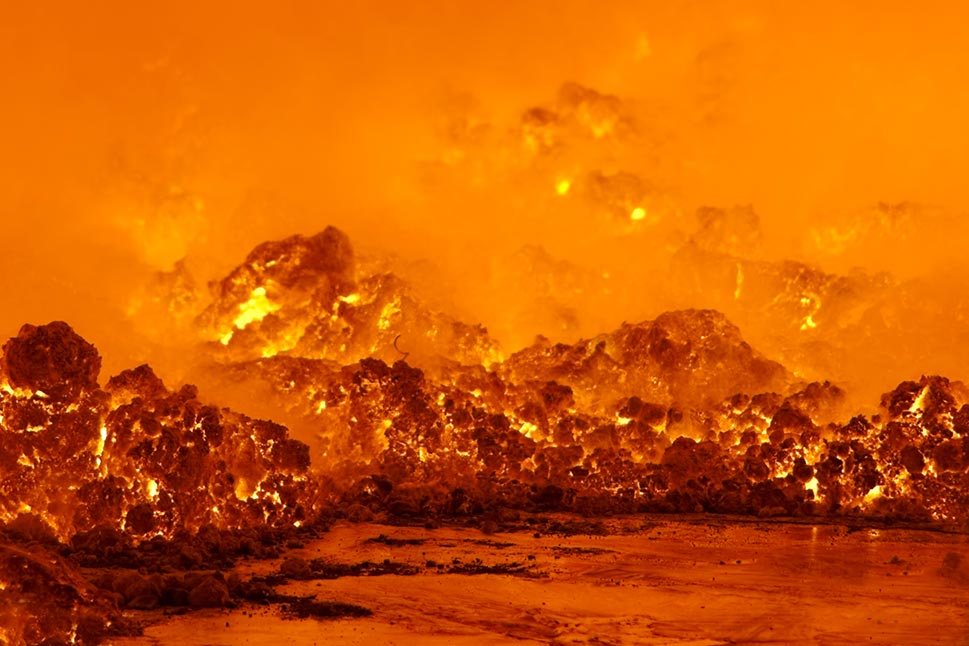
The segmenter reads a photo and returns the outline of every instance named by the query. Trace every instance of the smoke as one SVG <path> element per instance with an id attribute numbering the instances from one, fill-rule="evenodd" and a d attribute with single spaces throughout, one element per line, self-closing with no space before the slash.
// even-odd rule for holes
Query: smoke
<path id="1" fill-rule="evenodd" d="M 170 271 L 182 257 L 202 284 L 223 275 L 260 241 L 338 226 L 366 253 L 395 255 L 401 272 L 467 321 L 484 323 L 512 351 L 539 333 L 568 340 L 694 302 L 669 276 L 671 257 L 698 228 L 693 213 L 700 206 L 753 205 L 762 233 L 752 260 L 802 260 L 834 273 L 889 271 L 899 281 L 925 280 L 954 289 L 966 233 L 958 215 L 968 207 L 962 172 L 969 161 L 967 66 L 958 31 L 969 13 L 955 3 L 898 3 L 636 2 L 459 3 L 221 3 L 100 3 L 44 9 L 34 6 L 7 7 L 0 28 L 0 78 L 6 94 L 0 109 L 0 214 L 3 224 L 1 333 L 12 336 L 21 323 L 65 319 L 103 351 L 106 373 L 165 355 L 155 336 L 127 318 L 133 296 L 158 271 Z M 879 202 L 932 205 L 933 212 L 913 211 L 901 235 L 866 215 Z M 920 334 L 951 333 L 951 321 L 919 320 Z M 912 360 L 875 387 L 886 389 L 918 369 Z M 769 330 L 742 327 L 757 341 L 770 342 Z M 560 277 L 551 286 L 541 271 Z"/>

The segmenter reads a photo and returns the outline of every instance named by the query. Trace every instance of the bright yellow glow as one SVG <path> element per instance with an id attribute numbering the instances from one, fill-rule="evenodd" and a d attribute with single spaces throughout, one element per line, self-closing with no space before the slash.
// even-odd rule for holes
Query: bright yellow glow
<path id="1" fill-rule="evenodd" d="M 734 293 L 734 297 L 737 301 L 741 296 L 744 277 L 742 266 L 740 263 L 737 263 L 736 282 Z"/>
<path id="2" fill-rule="evenodd" d="M 234 494 L 237 500 L 244 501 L 258 491 L 258 485 L 254 486 L 245 478 L 241 476 L 236 478 L 234 489 Z"/>
<path id="3" fill-rule="evenodd" d="M 539 438 L 538 428 L 535 424 L 528 422 L 523 422 L 519 430 L 524 435 L 530 439 L 536 440 L 542 438 Z"/>
<path id="4" fill-rule="evenodd" d="M 926 385 L 921 390 L 908 411 L 909 412 L 915 414 L 920 414 L 924 409 L 925 401 L 928 391 L 928 386 Z"/>
<path id="5" fill-rule="evenodd" d="M 817 477 L 812 477 L 812 479 L 805 484 L 805 490 L 811 491 L 817 498 L 818 482 Z"/>
<path id="6" fill-rule="evenodd" d="M 271 301 L 266 295 L 266 289 L 261 286 L 252 290 L 249 300 L 239 306 L 240 313 L 233 322 L 234 326 L 238 329 L 243 329 L 253 322 L 261 320 L 271 313 L 279 309 L 280 305 Z"/>
<path id="7" fill-rule="evenodd" d="M 222 335 L 219 340 L 222 345 L 228 345 L 232 338 L 234 334 L 234 330 L 229 330 L 226 334 Z"/>
<path id="8" fill-rule="evenodd" d="M 347 295 L 338 297 L 339 301 L 347 304 L 354 305 L 361 301 L 361 297 L 359 293 L 354 293 Z"/>
<path id="9" fill-rule="evenodd" d="M 107 430 L 106 426 L 102 425 L 99 431 L 99 440 L 95 451 L 95 455 L 99 457 L 103 454 L 104 449 L 107 436 Z"/>
<path id="10" fill-rule="evenodd" d="M 556 192 L 559 196 L 563 196 L 567 194 L 571 187 L 571 183 L 568 179 L 563 179 L 557 183 L 556 188 Z"/>
<path id="11" fill-rule="evenodd" d="M 865 495 L 864 500 L 867 504 L 878 498 L 881 497 L 881 486 L 877 485 L 873 488 Z"/>
<path id="12" fill-rule="evenodd" d="M 390 328 L 391 322 L 391 318 L 396 314 L 400 312 L 400 303 L 399 299 L 395 299 L 383 307 L 378 322 L 378 328 L 381 330 L 386 330 Z"/>
<path id="13" fill-rule="evenodd" d="M 632 210 L 630 215 L 630 219 L 634 221 L 640 221 L 646 218 L 646 210 L 641 207 L 637 207 Z"/>
<path id="14" fill-rule="evenodd" d="M 504 354 L 497 348 L 493 347 L 488 349 L 486 353 L 485 352 L 484 364 L 489 366 L 502 363 L 504 360 Z"/>
<path id="15" fill-rule="evenodd" d="M 815 329 L 818 325 L 813 316 L 818 313 L 821 307 L 821 300 L 819 296 L 810 292 L 800 298 L 800 303 L 802 307 L 811 308 L 810 313 L 804 318 L 800 327 L 801 332 L 811 329 Z"/>
<path id="16" fill-rule="evenodd" d="M 158 485 L 156 481 L 150 478 L 147 483 L 147 490 L 149 497 L 154 498 L 158 497 Z"/>
<path id="17" fill-rule="evenodd" d="M 287 351 L 295 347 L 301 338 L 301 330 L 295 329 L 283 334 L 279 342 L 268 343 L 261 349 L 261 356 L 264 358 L 272 357 L 281 352 Z"/>

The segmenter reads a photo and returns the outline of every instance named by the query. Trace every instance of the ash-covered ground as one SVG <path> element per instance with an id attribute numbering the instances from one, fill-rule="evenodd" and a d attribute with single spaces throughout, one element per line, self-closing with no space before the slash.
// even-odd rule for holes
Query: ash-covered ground
<path id="1" fill-rule="evenodd" d="M 644 645 L 809 644 L 965 644 L 969 636 L 967 544 L 964 535 L 843 524 L 775 523 L 738 518 L 645 516 L 594 520 L 558 515 L 542 517 L 510 514 L 488 531 L 457 527 L 423 528 L 340 522 L 324 536 L 301 543 L 273 560 L 240 562 L 227 578 L 273 583 L 280 599 L 271 604 L 247 601 L 233 609 L 201 611 L 172 617 L 157 610 L 134 613 L 140 620 L 156 622 L 139 638 L 110 640 L 118 646 L 144 646 L 179 642 L 187 646 L 251 644 L 640 644 Z"/>

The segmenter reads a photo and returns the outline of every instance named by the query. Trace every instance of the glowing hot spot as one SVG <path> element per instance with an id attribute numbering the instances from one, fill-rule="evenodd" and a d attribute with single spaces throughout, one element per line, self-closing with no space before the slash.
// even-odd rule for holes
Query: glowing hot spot
<path id="1" fill-rule="evenodd" d="M 244 329 L 251 323 L 262 320 L 271 313 L 278 310 L 281 306 L 267 298 L 265 287 L 260 286 L 252 290 L 249 300 L 239 306 L 239 315 L 234 319 L 233 324 L 237 329 Z"/>

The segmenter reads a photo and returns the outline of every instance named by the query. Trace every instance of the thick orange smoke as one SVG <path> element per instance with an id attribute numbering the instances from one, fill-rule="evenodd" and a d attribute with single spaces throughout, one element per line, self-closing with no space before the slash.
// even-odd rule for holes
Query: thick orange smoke
<path id="1" fill-rule="evenodd" d="M 0 112 L 0 209 L 6 242 L 0 265 L 4 306 L 0 327 L 6 339 L 26 321 L 68 320 L 106 354 L 106 375 L 147 359 L 178 380 L 177 361 L 142 322 L 129 319 L 139 288 L 183 257 L 200 283 L 220 277 L 263 240 L 339 226 L 364 250 L 396 254 L 398 269 L 460 319 L 483 323 L 512 351 L 539 334 L 569 340 L 685 305 L 728 307 L 716 297 L 685 292 L 670 258 L 697 231 L 696 207 L 752 205 L 761 222 L 757 246 L 730 252 L 753 262 L 795 259 L 840 276 L 859 268 L 916 283 L 905 292 L 911 302 L 928 294 L 935 304 L 957 296 L 966 231 L 958 216 L 968 206 L 961 171 L 969 161 L 967 66 L 959 32 L 969 12 L 955 3 L 782 4 L 763 2 L 533 2 L 525 6 L 434 2 L 374 3 L 228 3 L 200 8 L 189 2 L 138 4 L 116 2 L 7 7 L 0 25 L 0 80 L 5 90 Z M 877 361 L 866 387 L 876 393 L 925 371 L 966 378 L 946 343 L 927 342 L 897 360 L 886 360 L 880 343 L 862 339 L 861 349 L 830 362 L 860 366 L 833 377 L 860 380 L 867 361 Z M 879 324 L 924 339 L 957 336 L 950 308 L 932 306 L 920 317 L 884 314 Z M 753 343 L 776 355 L 793 341 L 763 318 L 757 300 L 746 316 L 741 305 L 729 312 Z M 571 121 L 549 153 L 528 146 L 528 116 L 538 107 Z M 916 203 L 903 221 L 868 216 L 879 204 Z M 794 306 L 793 331 L 805 326 L 816 297 L 797 293 Z M 650 203 L 625 204 L 616 179 L 625 177 Z M 559 277 L 551 287 L 521 279 L 552 266 Z M 605 102 L 576 100 L 576 91 L 590 91 Z M 788 365 L 804 352 L 780 356 Z"/>

